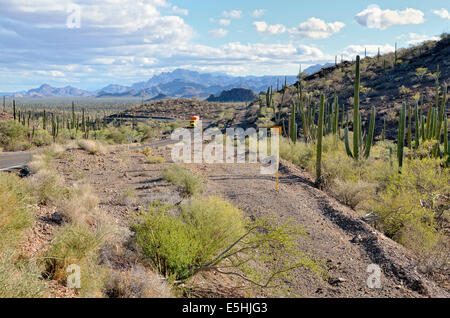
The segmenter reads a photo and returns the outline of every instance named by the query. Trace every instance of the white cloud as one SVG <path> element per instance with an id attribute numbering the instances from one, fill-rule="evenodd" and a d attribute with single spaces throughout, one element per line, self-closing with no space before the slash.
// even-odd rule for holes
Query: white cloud
<path id="1" fill-rule="evenodd" d="M 53 70 L 51 71 L 36 71 L 37 74 L 42 75 L 53 77 L 65 77 L 65 74 L 59 71 Z"/>
<path id="2" fill-rule="evenodd" d="M 74 86 L 87 89 L 97 89 L 110 83 L 118 83 L 126 85 L 143 80 L 162 71 L 169 71 L 179 67 L 207 71 L 223 71 L 234 75 L 253 74 L 258 75 L 284 73 L 295 74 L 299 65 L 322 63 L 334 59 L 317 48 L 303 45 L 297 45 L 292 42 L 277 44 L 232 42 L 217 47 L 196 44 L 193 40 L 195 33 L 182 17 L 167 13 L 174 7 L 163 0 L 105 0 L 77 1 L 83 3 L 81 29 L 68 29 L 65 24 L 68 15 L 66 6 L 76 0 L 40 0 L 39 5 L 27 0 L 0 0 L 2 7 L 0 23 L 0 35 L 2 49 L 0 63 L 0 81 L 3 91 L 13 91 L 20 87 L 32 88 L 47 81 L 55 87 L 60 83 L 69 83 Z M 226 36 L 228 31 L 220 28 L 210 32 L 211 36 Z M 267 25 L 268 32 L 280 32 Z M 39 26 L 45 24 L 53 27 L 45 29 Z"/>
<path id="3" fill-rule="evenodd" d="M 231 20 L 227 19 L 220 19 L 219 22 L 220 25 L 225 26 L 229 26 L 231 24 Z"/>
<path id="4" fill-rule="evenodd" d="M 189 13 L 190 12 L 186 9 L 179 8 L 178 6 L 173 6 L 171 10 L 171 13 L 179 15 L 183 15 L 187 16 Z"/>
<path id="5" fill-rule="evenodd" d="M 266 22 L 262 21 L 257 21 L 253 23 L 258 33 L 260 33 L 274 35 L 285 33 L 287 30 L 285 26 L 281 24 L 273 25 L 268 25 Z"/>
<path id="6" fill-rule="evenodd" d="M 290 33 L 304 38 L 315 39 L 325 39 L 340 31 L 345 25 L 344 23 L 340 22 L 327 23 L 320 19 L 313 17 L 302 23 L 296 28 L 293 28 L 289 30 Z"/>
<path id="7" fill-rule="evenodd" d="M 209 33 L 212 37 L 217 38 L 221 38 L 225 37 L 228 33 L 228 30 L 222 29 L 224 28 L 221 28 L 217 29 L 209 31 Z"/>
<path id="8" fill-rule="evenodd" d="M 420 44 L 426 41 L 438 41 L 440 38 L 436 36 L 431 36 L 423 35 L 416 33 L 409 33 L 408 35 L 409 39 L 408 44 L 411 45 L 415 45 Z"/>
<path id="9" fill-rule="evenodd" d="M 437 15 L 443 19 L 450 19 L 450 13 L 445 9 L 443 8 L 439 10 L 435 10 L 432 12 L 436 15 Z"/>
<path id="10" fill-rule="evenodd" d="M 242 18 L 242 11 L 238 10 L 233 10 L 229 11 L 223 11 L 222 15 L 226 18 L 238 19 Z"/>
<path id="11" fill-rule="evenodd" d="M 365 52 L 367 52 L 367 56 L 373 57 L 377 55 L 378 53 L 378 49 L 380 50 L 380 54 L 386 54 L 392 52 L 394 52 L 395 48 L 395 47 L 389 44 L 385 44 L 383 45 L 350 45 L 344 48 L 342 52 L 344 59 L 348 60 L 355 59 L 357 54 L 363 57 L 364 57 Z"/>
<path id="12" fill-rule="evenodd" d="M 255 10 L 251 13 L 251 15 L 252 17 L 257 18 L 261 17 L 266 14 L 267 10 L 263 9 L 257 9 Z"/>
<path id="13" fill-rule="evenodd" d="M 424 15 L 422 11 L 410 8 L 408 8 L 402 11 L 398 10 L 383 10 L 377 5 L 372 5 L 367 8 L 355 16 L 356 21 L 361 25 L 370 28 L 378 29 L 383 30 L 393 25 L 421 24 L 425 22 Z"/>

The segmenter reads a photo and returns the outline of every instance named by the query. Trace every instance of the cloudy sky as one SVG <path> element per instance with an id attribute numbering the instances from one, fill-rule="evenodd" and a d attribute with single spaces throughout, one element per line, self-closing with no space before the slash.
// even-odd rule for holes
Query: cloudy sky
<path id="1" fill-rule="evenodd" d="M 211 72 L 221 72 L 233 75 L 295 75 L 301 65 L 305 67 L 314 64 L 334 61 L 334 56 L 343 54 L 346 59 L 351 59 L 357 54 L 363 53 L 365 48 L 374 56 L 379 46 L 383 53 L 392 51 L 396 41 L 401 48 L 435 37 L 444 32 L 449 32 L 450 8 L 448 0 L 395 0 L 346 1 L 326 0 L 306 1 L 286 0 L 93 0 L 0 0 L 0 93 L 33 88 L 45 83 L 55 86 L 71 85 L 84 89 L 95 90 L 112 83 L 126 85 L 147 79 L 155 74 L 180 68 Z"/>

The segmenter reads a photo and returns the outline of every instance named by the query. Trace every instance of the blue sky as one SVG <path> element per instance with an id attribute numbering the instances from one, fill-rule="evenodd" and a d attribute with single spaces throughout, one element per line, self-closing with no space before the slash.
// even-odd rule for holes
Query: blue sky
<path id="1" fill-rule="evenodd" d="M 383 52 L 392 51 L 396 41 L 403 48 L 425 40 L 436 39 L 442 32 L 450 32 L 450 5 L 445 0 L 419 1 L 336 1 L 318 0 L 314 1 L 282 0 L 226 0 L 221 1 L 201 0 L 54 0 L 0 0 L 0 92 L 16 91 L 36 87 L 45 82 L 56 87 L 70 85 L 85 89 L 94 90 L 112 83 L 127 85 L 176 68 L 184 68 L 207 72 L 222 72 L 234 75 L 294 75 L 301 64 L 304 68 L 313 64 L 334 61 L 334 55 L 344 55 L 344 59 L 352 59 L 357 54 L 363 54 L 365 47 L 370 54 L 375 54 L 379 46 Z"/>

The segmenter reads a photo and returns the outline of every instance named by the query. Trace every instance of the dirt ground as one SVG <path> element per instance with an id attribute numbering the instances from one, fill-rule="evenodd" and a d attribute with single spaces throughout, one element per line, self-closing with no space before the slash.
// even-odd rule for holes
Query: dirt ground
<path id="1" fill-rule="evenodd" d="M 357 213 L 314 187 L 308 174 L 287 162 L 282 161 L 280 172 L 280 189 L 276 192 L 274 176 L 264 176 L 259 173 L 259 166 L 254 164 L 213 164 L 194 164 L 186 166 L 208 179 L 205 195 L 219 195 L 229 200 L 244 211 L 247 217 L 274 217 L 284 220 L 292 219 L 307 231 L 309 238 L 302 241 L 302 247 L 311 255 L 325 262 L 329 270 L 330 278 L 326 281 L 303 269 L 296 270 L 294 278 L 286 283 L 296 296 L 307 297 L 449 297 L 447 292 L 418 272 L 414 255 L 400 245 L 389 239 L 359 219 Z M 176 188 L 164 181 L 161 177 L 162 169 L 170 163 L 170 146 L 164 146 L 154 150 L 154 156 L 164 157 L 168 163 L 152 165 L 145 163 L 145 156 L 136 150 L 118 149 L 101 156 L 94 156 L 78 149 L 70 150 L 61 158 L 56 161 L 57 169 L 65 178 L 68 184 L 85 181 L 93 186 L 101 200 L 100 208 L 115 217 L 117 221 L 125 225 L 129 222 L 129 218 L 140 206 L 144 207 L 154 200 L 170 203 L 177 203 L 183 200 Z M 189 296 L 198 297 L 240 297 L 249 295 L 240 288 L 236 279 L 208 273 L 196 278 L 190 286 L 198 288 Z M 366 270 L 370 264 L 380 265 L 382 272 L 382 289 L 369 289 L 366 282 L 370 274 Z"/>

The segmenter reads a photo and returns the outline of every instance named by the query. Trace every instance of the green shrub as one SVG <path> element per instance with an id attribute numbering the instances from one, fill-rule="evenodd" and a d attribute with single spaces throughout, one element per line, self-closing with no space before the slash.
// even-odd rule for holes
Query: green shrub
<path id="1" fill-rule="evenodd" d="M 448 169 L 442 168 L 442 162 L 438 160 L 425 158 L 421 160 L 417 159 L 407 161 L 402 170 L 402 174 L 394 174 L 384 188 L 379 194 L 379 198 L 373 204 L 373 211 L 380 218 L 376 225 L 389 236 L 418 252 L 432 250 L 440 239 L 438 223 L 442 223 L 443 219 L 448 217 L 448 204 L 450 189 L 450 173 Z"/>
<path id="2" fill-rule="evenodd" d="M 190 171 L 180 166 L 176 165 L 172 165 L 165 168 L 162 173 L 163 179 L 176 185 L 182 187 L 184 193 L 191 195 L 195 195 L 201 193 L 203 190 L 203 181 L 201 178 Z"/>
<path id="3" fill-rule="evenodd" d="M 244 218 L 242 211 L 236 208 L 231 204 L 218 197 L 211 197 L 203 200 L 194 200 L 178 209 L 173 206 L 155 203 L 146 211 L 138 216 L 133 226 L 138 244 L 143 254 L 149 261 L 151 265 L 164 275 L 174 280 L 184 281 L 190 279 L 198 272 L 211 270 L 220 272 L 223 267 L 227 273 L 241 273 L 249 279 L 260 286 L 269 287 L 279 286 L 280 282 L 288 276 L 292 269 L 302 266 L 309 268 L 320 275 L 324 275 L 325 271 L 322 265 L 304 254 L 301 250 L 298 239 L 305 235 L 303 230 L 289 223 L 279 224 L 273 220 L 265 219 L 254 221 L 250 221 Z M 274 285 L 269 285 L 274 281 L 278 282 Z"/>
<path id="4" fill-rule="evenodd" d="M 0 121 L 0 146 L 6 151 L 13 151 L 24 150 L 29 149 L 30 145 L 27 139 L 28 132 L 28 128 L 17 122 L 12 120 L 8 121 Z"/>
<path id="5" fill-rule="evenodd" d="M 47 146 L 53 143 L 53 138 L 47 130 L 36 130 L 32 142 L 35 146 L 39 147 L 43 146 Z"/>
<path id="6" fill-rule="evenodd" d="M 366 200 L 371 197 L 374 197 L 376 193 L 377 184 L 370 183 L 359 180 L 357 181 L 347 181 L 336 178 L 329 186 L 330 191 L 338 200 L 354 209 L 362 202 Z"/>

